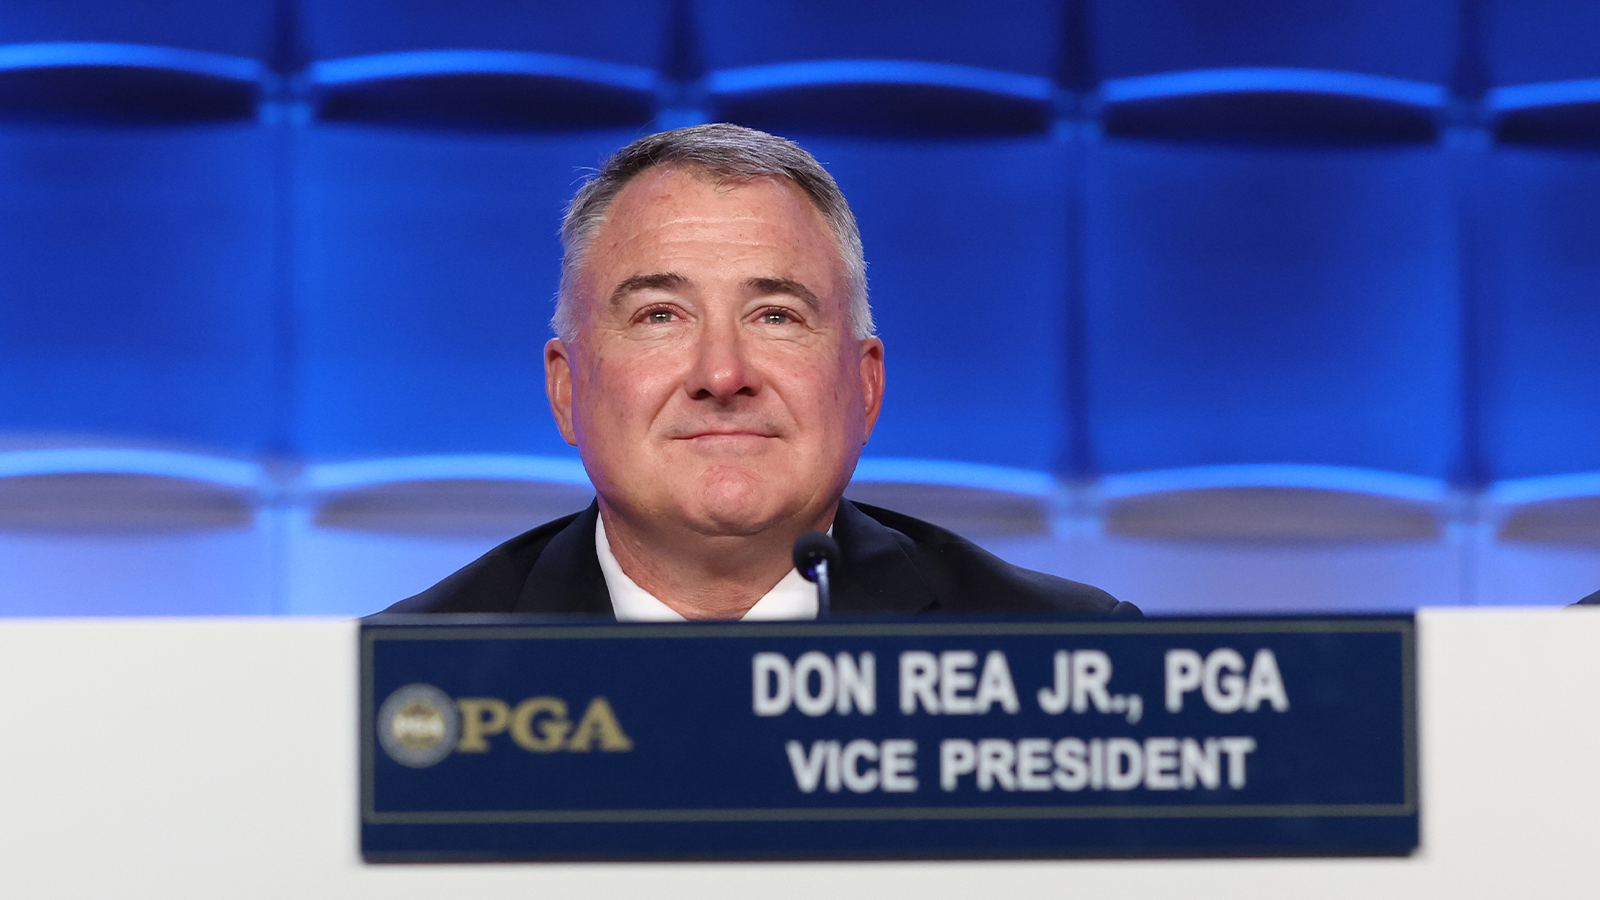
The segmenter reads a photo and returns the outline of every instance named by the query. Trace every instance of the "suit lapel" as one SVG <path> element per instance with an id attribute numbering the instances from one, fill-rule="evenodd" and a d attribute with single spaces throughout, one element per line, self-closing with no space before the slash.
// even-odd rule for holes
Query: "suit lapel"
<path id="1" fill-rule="evenodd" d="M 595 536 L 598 508 L 596 501 L 570 524 L 551 538 L 532 567 L 513 610 L 517 613 L 558 614 L 582 614 L 614 618 L 614 613 L 595 547 Z"/>
<path id="2" fill-rule="evenodd" d="M 832 600 L 834 612 L 915 614 L 926 610 L 938 601 L 937 593 L 912 562 L 908 552 L 915 547 L 908 537 L 872 519 L 847 500 L 841 500 L 834 522 L 833 534 L 841 549 L 842 569 Z"/>

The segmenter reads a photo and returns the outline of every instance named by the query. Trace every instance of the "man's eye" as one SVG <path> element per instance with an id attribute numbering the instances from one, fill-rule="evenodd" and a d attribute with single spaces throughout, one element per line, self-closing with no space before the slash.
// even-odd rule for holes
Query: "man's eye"
<path id="1" fill-rule="evenodd" d="M 659 309 L 647 312 L 644 317 L 644 321 L 653 324 L 663 324 L 671 322 L 674 317 L 672 311 Z"/>
<path id="2" fill-rule="evenodd" d="M 770 310 L 762 314 L 761 319 L 764 324 L 777 325 L 787 324 L 793 320 L 787 312 L 780 310 Z"/>

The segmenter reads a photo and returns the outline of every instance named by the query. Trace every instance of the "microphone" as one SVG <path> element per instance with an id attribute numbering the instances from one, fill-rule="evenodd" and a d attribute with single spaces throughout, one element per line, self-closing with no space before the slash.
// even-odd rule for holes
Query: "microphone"
<path id="1" fill-rule="evenodd" d="M 793 547 L 793 559 L 795 567 L 805 579 L 817 584 L 818 606 L 818 619 L 831 615 L 831 578 L 840 568 L 841 551 L 836 541 L 823 532 L 807 532 L 798 538 Z"/>

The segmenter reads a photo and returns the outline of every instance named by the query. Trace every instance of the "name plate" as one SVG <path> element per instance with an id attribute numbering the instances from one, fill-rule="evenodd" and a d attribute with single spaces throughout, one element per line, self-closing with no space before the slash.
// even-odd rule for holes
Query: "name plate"
<path id="1" fill-rule="evenodd" d="M 364 622 L 360 632 L 362 850 L 368 861 L 662 859 L 1031 857 L 1165 855 L 1407 854 L 1418 842 L 1414 627 L 1411 616 L 1173 619 L 1133 622 L 1044 619 L 942 619 L 635 625 L 498 618 L 443 625 L 437 617 L 394 617 Z"/>

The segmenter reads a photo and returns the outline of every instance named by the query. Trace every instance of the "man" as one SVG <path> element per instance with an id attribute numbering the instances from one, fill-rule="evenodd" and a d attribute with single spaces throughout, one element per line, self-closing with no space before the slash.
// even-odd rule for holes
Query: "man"
<path id="1" fill-rule="evenodd" d="M 564 262 L 554 326 L 558 336 L 545 346 L 546 387 L 554 417 L 567 441 L 577 446 L 598 497 L 589 509 L 515 537 L 427 591 L 390 607 L 390 612 L 584 613 L 627 620 L 804 619 L 817 616 L 815 590 L 792 568 L 792 544 L 803 532 L 831 531 L 843 554 L 832 597 L 833 612 L 1027 611 L 1138 616 L 1138 610 L 1092 587 L 1011 566 L 952 533 L 909 517 L 841 499 L 880 409 L 884 384 L 883 344 L 873 333 L 860 239 L 852 213 L 830 175 L 798 145 L 761 132 L 722 123 L 647 136 L 616 153 L 576 196 L 563 223 Z"/>

